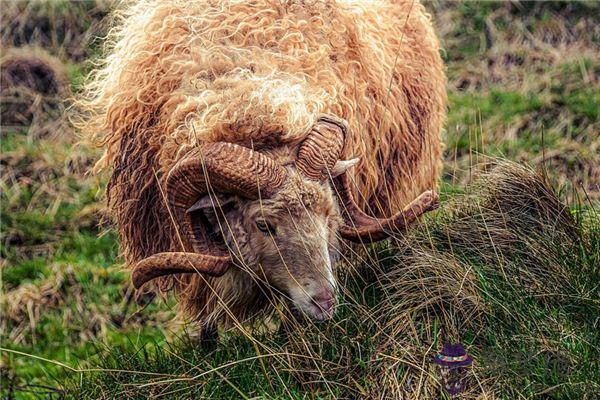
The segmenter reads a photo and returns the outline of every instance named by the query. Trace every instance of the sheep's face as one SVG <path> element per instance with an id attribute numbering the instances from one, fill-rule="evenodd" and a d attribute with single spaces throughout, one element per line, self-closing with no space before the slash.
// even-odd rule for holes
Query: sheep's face
<path id="1" fill-rule="evenodd" d="M 279 190 L 277 194 L 268 199 L 251 201 L 237 198 L 219 199 L 226 218 L 219 222 L 212 213 L 213 226 L 220 226 L 219 230 L 233 253 L 240 256 L 243 261 L 242 268 L 248 271 L 252 279 L 258 282 L 265 282 L 288 300 L 296 310 L 318 321 L 323 321 L 332 317 L 337 300 L 336 295 L 337 287 L 333 268 L 336 260 L 338 247 L 336 234 L 340 221 L 339 210 L 332 190 L 327 183 L 320 183 L 304 179 L 292 172 L 290 178 L 284 187 Z"/>

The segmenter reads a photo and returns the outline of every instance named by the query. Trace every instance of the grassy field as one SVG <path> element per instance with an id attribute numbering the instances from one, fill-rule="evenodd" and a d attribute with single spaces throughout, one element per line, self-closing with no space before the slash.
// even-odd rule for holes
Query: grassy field
<path id="1" fill-rule="evenodd" d="M 2 2 L 2 71 L 9 71 L 25 59 L 35 59 L 51 89 L 12 87 L 2 74 L 1 113 L 1 226 L 0 373 L 2 398 L 150 398 L 444 398 L 431 359 L 444 341 L 461 341 L 475 360 L 465 398 L 591 399 L 600 397 L 600 31 L 600 3 L 562 3 L 426 2 L 441 38 L 448 70 L 449 114 L 445 138 L 445 167 L 442 186 L 443 206 L 406 237 L 372 248 L 348 261 L 349 267 L 340 277 L 344 287 L 342 305 L 333 323 L 298 327 L 293 336 L 277 335 L 258 325 L 224 333 L 216 352 L 195 347 L 193 329 L 174 319 L 176 312 L 173 299 L 157 299 L 142 307 L 135 302 L 128 272 L 122 270 L 117 238 L 103 214 L 103 188 L 106 177 L 87 174 L 100 153 L 81 144 L 65 118 L 65 99 L 77 95 L 94 58 L 99 56 L 111 1 Z"/>

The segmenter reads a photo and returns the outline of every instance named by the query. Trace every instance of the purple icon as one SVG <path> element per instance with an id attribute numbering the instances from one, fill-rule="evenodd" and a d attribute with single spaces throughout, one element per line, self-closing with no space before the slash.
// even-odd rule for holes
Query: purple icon
<path id="1" fill-rule="evenodd" d="M 435 357 L 433 361 L 437 364 L 437 369 L 442 381 L 443 386 L 445 390 L 449 395 L 454 396 L 464 391 L 466 384 L 466 379 L 468 368 L 472 364 L 473 360 L 466 352 L 462 344 L 459 343 L 455 344 L 444 344 L 443 348 Z"/>

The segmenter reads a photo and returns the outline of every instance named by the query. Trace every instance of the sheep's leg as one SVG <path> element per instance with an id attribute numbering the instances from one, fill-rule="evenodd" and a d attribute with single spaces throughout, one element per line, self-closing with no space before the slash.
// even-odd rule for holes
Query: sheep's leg
<path id="1" fill-rule="evenodd" d="M 216 350 L 217 345 L 219 336 L 217 327 L 214 325 L 208 325 L 201 328 L 200 335 L 196 341 L 197 345 L 203 350 L 210 352 Z"/>
<path id="2" fill-rule="evenodd" d="M 203 349 L 211 350 L 217 347 L 218 340 L 219 336 L 217 326 L 211 325 L 206 327 L 202 330 L 201 337 L 201 342 L 200 344 Z"/>

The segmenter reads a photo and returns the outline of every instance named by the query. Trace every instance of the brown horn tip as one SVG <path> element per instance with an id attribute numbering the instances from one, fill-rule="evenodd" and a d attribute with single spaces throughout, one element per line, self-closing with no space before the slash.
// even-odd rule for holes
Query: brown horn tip
<path id="1" fill-rule="evenodd" d="M 139 261 L 135 266 L 132 273 L 132 281 L 135 288 L 138 289 L 148 282 L 159 277 L 173 274 L 186 273 L 200 273 L 216 277 L 221 276 L 228 270 L 232 263 L 230 256 L 219 256 L 195 253 L 179 252 L 167 252 L 156 254 Z"/>
<path id="2" fill-rule="evenodd" d="M 436 209 L 439 205 L 439 196 L 435 191 L 431 190 L 425 191 L 414 200 L 404 207 L 402 211 L 388 218 L 378 218 L 372 217 L 363 212 L 354 201 L 349 186 L 347 173 L 335 179 L 336 188 L 339 194 L 346 220 L 345 224 L 340 228 L 340 234 L 342 238 L 358 243 L 379 241 L 387 238 L 394 232 L 400 232 L 405 230 L 423 214 L 429 211 Z"/>

